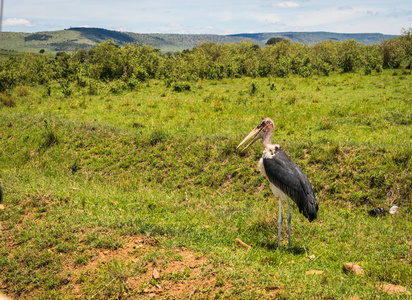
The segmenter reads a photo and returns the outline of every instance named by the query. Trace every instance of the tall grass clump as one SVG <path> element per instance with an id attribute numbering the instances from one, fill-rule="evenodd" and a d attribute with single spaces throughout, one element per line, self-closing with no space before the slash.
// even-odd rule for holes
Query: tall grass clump
<path id="1" fill-rule="evenodd" d="M 12 96 L 5 93 L 0 93 L 0 104 L 1 102 L 4 106 L 11 107 L 15 107 L 16 105 L 16 99 Z"/>
<path id="2" fill-rule="evenodd" d="M 48 148 L 56 144 L 58 144 L 59 140 L 58 136 L 57 131 L 56 125 L 52 123 L 46 119 L 44 119 L 44 127 L 43 138 L 42 147 L 47 148 Z"/>

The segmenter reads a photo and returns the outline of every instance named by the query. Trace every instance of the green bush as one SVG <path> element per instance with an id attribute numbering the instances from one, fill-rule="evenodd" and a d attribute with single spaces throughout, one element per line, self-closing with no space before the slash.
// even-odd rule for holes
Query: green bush
<path id="1" fill-rule="evenodd" d="M 151 79 L 163 79 L 169 87 L 175 81 L 174 91 L 190 90 L 188 82 L 204 79 L 219 79 L 247 76 L 254 78 L 271 76 L 284 77 L 295 74 L 305 78 L 314 75 L 329 76 L 331 72 L 363 72 L 364 74 L 381 73 L 384 68 L 408 70 L 412 69 L 412 29 L 407 29 L 401 36 L 383 42 L 379 45 L 366 46 L 353 40 L 343 42 L 327 41 L 308 46 L 283 39 L 262 48 L 252 43 L 244 41 L 236 44 L 218 44 L 207 42 L 200 45 L 191 50 L 186 50 L 172 54 L 161 54 L 159 50 L 147 45 L 127 44 L 121 47 L 111 40 L 98 44 L 91 51 L 81 50 L 72 53 L 58 52 L 54 57 L 31 53 L 0 62 L 0 93 L 21 85 L 49 84 L 51 80 L 74 82 L 80 87 L 89 86 L 91 95 L 97 93 L 90 83 L 91 79 L 104 82 L 122 80 L 130 90 L 135 89 L 138 83 Z M 71 92 L 67 85 L 63 90 L 64 96 L 69 96 Z M 119 92 L 123 87 L 111 87 L 115 93 Z"/>
<path id="2" fill-rule="evenodd" d="M 173 90 L 177 92 L 190 91 L 191 89 L 191 88 L 190 84 L 186 83 L 174 83 L 173 86 Z"/>
<path id="3" fill-rule="evenodd" d="M 4 106 L 11 107 L 15 107 L 16 105 L 16 99 L 13 97 L 9 95 L 4 93 L 0 93 L 0 104 L 1 102 Z"/>

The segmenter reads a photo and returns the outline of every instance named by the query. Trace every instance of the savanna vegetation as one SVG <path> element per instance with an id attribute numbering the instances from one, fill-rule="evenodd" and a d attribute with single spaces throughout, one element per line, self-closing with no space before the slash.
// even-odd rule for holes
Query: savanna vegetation
<path id="1" fill-rule="evenodd" d="M 195 81 L 203 79 L 212 79 L 235 78 L 246 76 L 255 78 L 272 76 L 284 78 L 290 75 L 297 75 L 301 77 L 309 77 L 313 75 L 328 75 L 332 72 L 362 72 L 367 75 L 387 69 L 411 69 L 412 59 L 411 41 L 412 37 L 410 30 L 405 30 L 401 37 L 383 42 L 379 45 L 365 46 L 353 40 L 342 42 L 327 41 L 310 46 L 283 39 L 278 43 L 263 48 L 245 41 L 237 44 L 222 44 L 206 43 L 191 50 L 163 55 L 156 49 L 146 45 L 128 44 L 122 48 L 109 41 L 99 44 L 91 50 L 79 50 L 72 54 L 58 52 L 55 56 L 28 54 L 21 59 L 11 59 L 1 64 L 0 83 L 0 91 L 19 85 L 47 84 L 51 81 L 76 81 L 81 85 L 93 84 L 93 80 L 105 81 L 120 80 L 119 85 L 152 79 L 162 79 L 170 82 L 185 81 Z"/>
<path id="2" fill-rule="evenodd" d="M 163 54 L 151 47 L 132 44 L 120 47 L 109 41 L 99 44 L 95 48 L 71 53 L 14 55 L 0 61 L 0 180 L 4 194 L 0 209 L 0 290 L 11 297 L 26 299 L 187 299 L 393 299 L 411 297 L 412 281 L 412 157 L 412 121 L 411 88 L 412 38 L 410 30 L 405 30 L 402 36 L 373 46 L 365 46 L 354 41 L 321 43 L 310 46 L 283 40 L 263 48 L 250 43 L 222 44 L 205 43 L 192 50 Z M 318 219 L 309 224 L 296 208 L 292 208 L 292 250 L 287 250 L 286 230 L 282 233 L 281 250 L 276 250 L 278 206 L 265 179 L 260 176 L 256 165 L 262 150 L 258 144 L 241 153 L 235 147 L 263 117 L 272 117 L 276 126 L 273 141 L 280 144 L 309 177 L 320 205 Z M 399 207 L 397 214 L 372 217 L 366 213 L 372 208 L 383 207 L 387 210 L 394 205 Z M 353 261 L 364 269 L 364 276 L 343 272 L 342 264 Z M 396 294 L 388 293 L 388 283 L 405 289 Z M 247 249 L 238 246 L 234 239 L 240 239 L 253 248 Z"/>
<path id="3" fill-rule="evenodd" d="M 94 47 L 97 43 L 102 43 L 108 40 L 117 45 L 123 45 L 126 43 L 137 43 L 141 45 L 145 44 L 159 49 L 162 53 L 180 51 L 187 49 L 192 49 L 197 46 L 206 41 L 218 44 L 237 43 L 241 41 L 247 40 L 262 46 L 272 38 L 286 38 L 299 43 L 311 45 L 327 40 L 340 41 L 345 41 L 349 39 L 355 40 L 366 45 L 371 45 L 378 44 L 382 41 L 391 39 L 397 37 L 397 35 L 385 35 L 376 33 L 352 34 L 325 32 L 287 32 L 222 35 L 200 34 L 146 34 L 130 32 L 122 32 L 98 28 L 92 28 L 77 27 L 64 30 L 51 31 L 31 33 L 15 32 L 2 32 L 1 39 L 0 48 L 4 50 L 10 50 L 24 52 L 38 53 L 43 49 L 45 53 L 54 54 L 60 51 L 73 51 L 77 49 L 89 50 Z"/>

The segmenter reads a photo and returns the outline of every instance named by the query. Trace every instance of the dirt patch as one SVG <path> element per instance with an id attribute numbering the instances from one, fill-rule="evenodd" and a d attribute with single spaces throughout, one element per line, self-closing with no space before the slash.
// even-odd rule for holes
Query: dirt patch
<path id="1" fill-rule="evenodd" d="M 411 295 L 411 294 L 405 287 L 398 285 L 388 284 L 385 284 L 378 286 L 379 289 L 389 294 L 402 294 Z"/>
<path id="2" fill-rule="evenodd" d="M 83 299 L 87 298 L 100 299 L 139 299 L 146 298 L 166 299 L 170 298 L 179 299 L 185 299 L 192 296 L 199 299 L 228 295 L 231 286 L 230 279 L 222 275 L 225 271 L 220 267 L 216 269 L 209 257 L 184 247 L 173 247 L 173 242 L 163 237 L 159 239 L 142 235 L 133 235 L 120 238 L 111 250 L 111 243 L 100 244 L 94 243 L 92 231 L 86 229 L 78 234 L 78 243 L 73 250 L 60 252 L 54 247 L 46 249 L 40 252 L 55 254 L 53 277 L 52 287 L 39 286 L 30 286 L 19 294 L 0 279 L 0 288 L 13 299 L 30 299 L 47 297 L 45 294 L 55 297 L 59 295 L 72 299 Z M 37 223 L 43 222 L 49 208 L 62 199 L 56 199 L 48 194 L 39 194 L 19 201 L 22 207 L 21 220 L 14 226 L 23 229 L 29 221 Z M 16 239 L 9 236 L 5 241 L 8 249 L 16 248 Z M 97 236 L 104 238 L 107 233 L 99 231 Z M 72 249 L 69 241 L 65 241 L 68 249 Z M 2 230 L 10 230 L 4 226 Z"/>
<path id="3" fill-rule="evenodd" d="M 82 256 L 88 258 L 87 262 L 80 264 L 75 255 L 66 263 L 61 272 L 64 284 L 61 289 L 66 293 L 78 298 L 93 296 L 95 292 L 98 298 L 104 297 L 114 298 L 118 297 L 135 299 L 146 298 L 166 299 L 170 298 L 185 299 L 192 296 L 198 298 L 212 298 L 219 294 L 224 295 L 226 290 L 232 287 L 230 283 L 220 277 L 207 257 L 183 247 L 166 248 L 154 238 L 139 236 L 132 236 L 123 242 L 123 247 L 116 250 L 95 249 L 88 249 L 82 252 Z M 95 287 L 97 281 L 101 281 L 100 290 L 92 292 L 88 289 L 88 283 L 92 283 Z M 110 271 L 109 268 L 115 263 L 119 269 Z"/>

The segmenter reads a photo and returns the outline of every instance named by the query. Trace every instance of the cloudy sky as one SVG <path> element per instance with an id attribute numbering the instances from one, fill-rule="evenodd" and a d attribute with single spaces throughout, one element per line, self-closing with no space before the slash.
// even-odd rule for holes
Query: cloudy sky
<path id="1" fill-rule="evenodd" d="M 369 33 L 400 34 L 402 29 L 412 28 L 412 0 L 377 0 L 359 1 L 296 0 L 285 1 L 267 0 L 208 0 L 204 1 L 196 0 L 186 0 L 180 1 L 168 0 L 27 0 L 4 0 L 2 31 L 25 32 L 51 31 L 83 26 L 141 33 L 184 33 L 223 34 L 292 31 L 327 31 L 343 33 Z"/>

